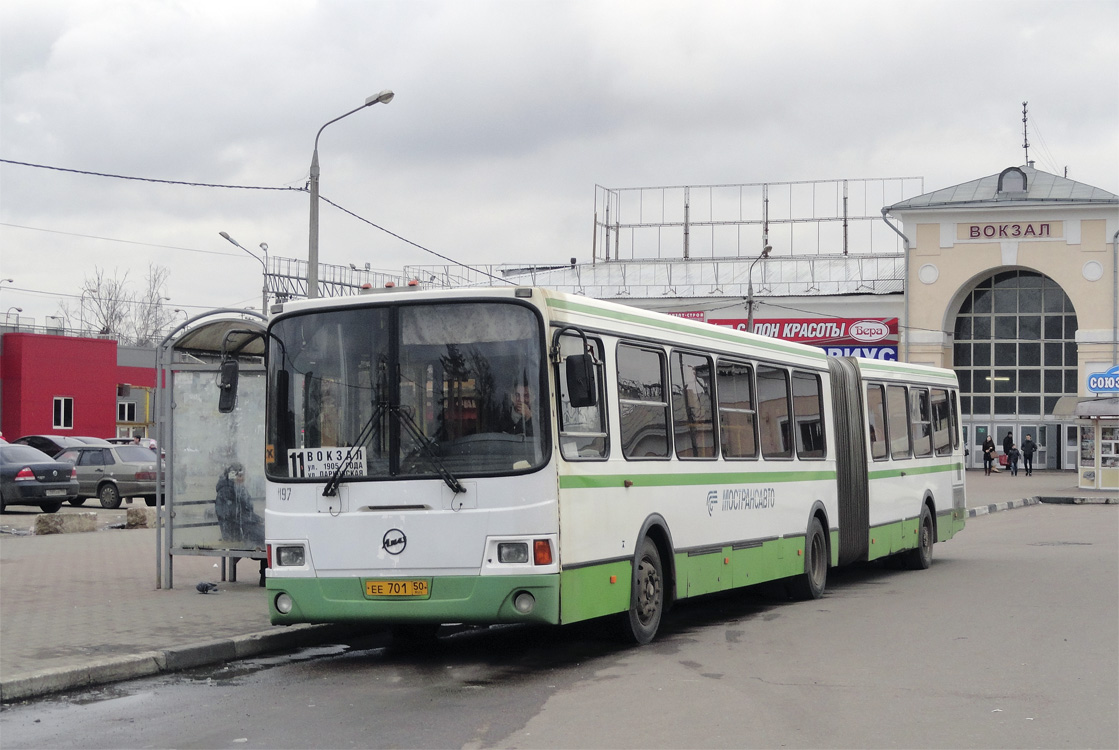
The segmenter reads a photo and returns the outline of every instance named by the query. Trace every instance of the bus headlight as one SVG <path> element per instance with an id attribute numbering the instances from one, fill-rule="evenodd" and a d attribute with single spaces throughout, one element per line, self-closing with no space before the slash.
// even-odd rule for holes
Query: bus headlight
<path id="1" fill-rule="evenodd" d="M 498 544 L 498 560 L 502 563 L 527 563 L 529 559 L 528 544 L 524 542 L 504 542 Z"/>
<path id="2" fill-rule="evenodd" d="M 277 566 L 291 566 L 300 567 L 305 564 L 305 554 L 303 546 L 280 546 L 276 548 L 276 562 Z"/>
<path id="3" fill-rule="evenodd" d="M 286 593 L 281 593 L 274 599 L 274 604 L 277 611 L 282 614 L 289 614 L 293 608 L 293 599 Z"/>

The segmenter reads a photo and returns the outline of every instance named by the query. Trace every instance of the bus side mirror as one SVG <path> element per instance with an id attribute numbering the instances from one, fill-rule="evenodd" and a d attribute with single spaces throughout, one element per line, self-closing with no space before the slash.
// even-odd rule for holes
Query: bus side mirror
<path id="1" fill-rule="evenodd" d="M 567 387 L 570 405 L 577 408 L 596 405 L 597 392 L 595 377 L 594 359 L 588 354 L 579 354 L 566 357 L 566 367 Z"/>
<path id="2" fill-rule="evenodd" d="M 237 390 L 239 371 L 238 361 L 234 359 L 228 359 L 221 362 L 220 368 L 219 397 L 218 409 L 220 413 L 232 413 L 236 404 Z"/>

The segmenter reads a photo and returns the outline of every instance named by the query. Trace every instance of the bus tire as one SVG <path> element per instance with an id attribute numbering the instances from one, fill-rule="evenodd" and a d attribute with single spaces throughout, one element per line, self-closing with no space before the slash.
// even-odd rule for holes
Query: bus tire
<path id="1" fill-rule="evenodd" d="M 918 544 L 915 548 L 903 553 L 902 559 L 905 567 L 911 570 L 923 570 L 928 568 L 931 564 L 933 553 L 933 546 L 935 539 L 931 513 L 927 505 L 923 505 L 918 524 Z"/>
<path id="2" fill-rule="evenodd" d="M 805 538 L 804 561 L 804 572 L 795 578 L 792 584 L 792 593 L 795 598 L 805 600 L 819 599 L 825 591 L 828 566 L 827 542 L 820 519 L 814 516 L 809 524 Z"/>
<path id="3" fill-rule="evenodd" d="M 646 644 L 652 641 L 656 634 L 665 608 L 665 597 L 663 567 L 659 551 L 655 543 L 647 537 L 643 541 L 635 558 L 631 595 L 631 604 L 625 618 L 623 630 L 626 639 L 640 645 Z"/>

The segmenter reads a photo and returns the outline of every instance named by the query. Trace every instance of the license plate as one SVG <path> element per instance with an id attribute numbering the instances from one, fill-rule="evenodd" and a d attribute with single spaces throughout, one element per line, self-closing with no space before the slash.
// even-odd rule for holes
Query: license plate
<path id="1" fill-rule="evenodd" d="M 45 491 L 45 496 L 62 496 L 66 494 L 66 490 L 62 489 L 49 489 Z"/>
<path id="2" fill-rule="evenodd" d="M 402 580 L 366 580 L 365 585 L 366 596 L 410 597 L 426 597 L 429 593 L 428 581 L 422 579 Z"/>

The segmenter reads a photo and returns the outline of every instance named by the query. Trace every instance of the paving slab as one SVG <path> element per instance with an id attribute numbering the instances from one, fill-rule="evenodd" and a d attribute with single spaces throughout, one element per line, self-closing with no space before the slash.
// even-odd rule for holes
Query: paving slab
<path id="1" fill-rule="evenodd" d="M 180 555 L 174 557 L 174 588 L 157 588 L 156 530 L 126 528 L 127 508 L 108 510 L 93 506 L 65 507 L 60 514 L 96 514 L 95 531 L 33 535 L 38 510 L 11 508 L 0 517 L 0 656 L 0 700 L 6 702 L 97 684 L 227 661 L 276 650 L 290 649 L 343 637 L 353 628 L 319 625 L 273 626 L 269 623 L 266 590 L 260 587 L 255 561 L 242 560 L 238 583 L 221 582 L 220 558 Z M 1077 490 L 1075 472 L 1035 472 L 1032 477 L 966 472 L 969 515 L 976 516 L 1040 502 L 1119 502 L 1114 493 Z M 218 593 L 200 594 L 194 586 L 202 581 L 218 583 Z"/>

